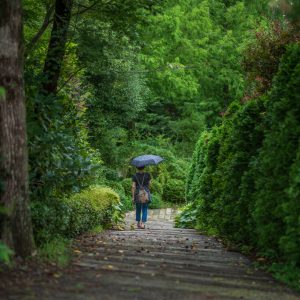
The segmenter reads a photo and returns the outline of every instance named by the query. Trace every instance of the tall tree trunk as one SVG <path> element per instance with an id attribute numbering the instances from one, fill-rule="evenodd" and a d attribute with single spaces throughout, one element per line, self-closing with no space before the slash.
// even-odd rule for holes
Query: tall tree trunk
<path id="1" fill-rule="evenodd" d="M 43 72 L 44 81 L 42 84 L 42 93 L 47 95 L 52 94 L 56 95 L 57 91 L 58 81 L 65 52 L 65 48 L 67 40 L 67 34 L 71 17 L 71 13 L 73 2 L 73 0 L 56 0 L 55 7 L 55 11 L 52 30 L 49 44 Z"/>
<path id="2" fill-rule="evenodd" d="M 26 114 L 23 77 L 22 20 L 21 0 L 1 0 L 0 5 L 0 85 L 1 89 L 0 100 L 0 167 L 4 188 L 0 195 L 0 203 L 5 209 L 1 222 L 1 239 L 13 249 L 17 255 L 24 257 L 31 254 L 34 246 L 29 206 L 28 187 L 28 165 L 26 135 Z"/>

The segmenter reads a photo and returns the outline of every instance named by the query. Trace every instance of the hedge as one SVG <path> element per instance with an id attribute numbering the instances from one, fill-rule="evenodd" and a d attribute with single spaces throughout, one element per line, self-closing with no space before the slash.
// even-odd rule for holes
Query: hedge
<path id="1" fill-rule="evenodd" d="M 80 192 L 72 195 L 68 198 L 60 200 L 53 199 L 52 203 L 36 202 L 32 203 L 32 216 L 36 240 L 39 245 L 59 236 L 70 238 L 89 230 L 99 225 L 107 226 L 120 217 L 117 215 L 120 214 L 120 197 L 115 191 L 110 188 L 101 186 L 93 186 Z"/>
<path id="2" fill-rule="evenodd" d="M 293 281 L 293 285 L 299 287 L 300 271 L 300 168 L 300 44 L 289 45 L 281 61 L 278 72 L 273 81 L 271 90 L 268 94 L 244 103 L 233 102 L 225 114 L 222 124 L 215 126 L 212 130 L 203 132 L 197 144 L 187 181 L 186 190 L 186 196 L 189 204 L 178 219 L 179 224 L 197 228 L 210 232 L 216 233 L 237 244 L 253 250 L 279 265 L 283 265 L 282 270 L 291 270 L 289 275 L 280 275 L 285 281 Z M 274 270 L 281 269 L 273 265 Z"/>

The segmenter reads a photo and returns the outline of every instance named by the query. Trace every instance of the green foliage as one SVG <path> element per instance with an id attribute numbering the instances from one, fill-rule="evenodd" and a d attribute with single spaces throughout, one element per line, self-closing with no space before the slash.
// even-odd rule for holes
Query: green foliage
<path id="1" fill-rule="evenodd" d="M 133 207 L 132 196 L 126 196 L 122 201 L 122 208 L 124 212 L 125 210 L 125 212 L 133 210 L 134 206 Z"/>
<path id="2" fill-rule="evenodd" d="M 103 226 L 102 225 L 98 225 L 96 226 L 87 232 L 90 234 L 94 235 L 102 233 L 104 230 Z"/>
<path id="3" fill-rule="evenodd" d="M 52 259 L 65 251 L 61 237 L 72 237 L 100 226 L 115 225 L 121 221 L 124 211 L 132 209 L 131 176 L 136 171 L 128 164 L 134 156 L 149 153 L 160 155 L 165 159 L 161 165 L 147 168 L 152 177 L 152 208 L 162 208 L 167 200 L 173 203 L 189 202 L 177 220 L 178 225 L 197 228 L 209 233 L 222 235 L 246 248 L 252 248 L 288 267 L 283 269 L 295 278 L 300 263 L 299 190 L 300 186 L 299 103 L 299 45 L 286 46 L 292 42 L 300 40 L 297 31 L 299 24 L 297 1 L 272 1 L 281 11 L 268 16 L 268 0 L 213 0 L 172 0 L 168 1 L 128 0 L 104 1 L 83 13 L 77 14 L 89 1 L 75 1 L 57 95 L 40 95 L 42 76 L 52 23 L 34 43 L 53 1 L 24 0 L 25 56 L 25 75 L 31 204 L 34 233 L 43 257 Z M 8 259 L 9 252 L 0 244 L 0 258 Z M 285 280 L 294 280 L 279 272 L 274 264 L 274 271 Z M 190 165 L 190 155 L 201 131 Z M 0 169 L 0 193 L 3 189 L 1 182 L 3 175 Z M 4 95 L 0 86 L 0 99 Z M 271 24 L 269 17 L 277 20 Z"/>
<path id="4" fill-rule="evenodd" d="M 0 101 L 3 100 L 6 94 L 6 90 L 4 88 L 0 86 Z"/>
<path id="5" fill-rule="evenodd" d="M 152 193 L 157 195 L 161 197 L 163 194 L 163 186 L 158 180 L 152 179 L 151 182 L 151 191 Z"/>
<path id="6" fill-rule="evenodd" d="M 11 257 L 13 254 L 12 250 L 6 245 L 4 243 L 0 242 L 0 262 L 2 262 L 6 264 L 9 264 L 10 262 Z"/>
<path id="7" fill-rule="evenodd" d="M 225 111 L 230 102 L 243 96 L 244 86 L 244 73 L 241 67 L 242 53 L 252 38 L 251 30 L 257 28 L 261 20 L 257 13 L 257 5 L 246 1 L 214 1 L 198 0 L 190 1 L 181 0 L 177 1 L 170 1 L 162 13 L 150 17 L 148 26 L 140 29 L 146 45 L 141 53 L 141 60 L 147 69 L 154 70 L 147 75 L 152 96 L 148 103 L 147 117 L 150 121 L 146 131 L 154 134 L 158 131 L 170 137 L 176 144 L 178 149 L 183 156 L 189 156 L 200 131 L 207 126 L 211 127 L 222 118 L 220 114 Z"/>
<path id="8" fill-rule="evenodd" d="M 131 193 L 132 185 L 132 178 L 126 178 L 122 180 L 121 183 L 126 195 L 128 196 L 132 196 L 132 191 Z"/>
<path id="9" fill-rule="evenodd" d="M 299 213 L 300 215 L 298 200 L 299 187 L 297 175 L 299 170 L 299 160 L 298 156 L 300 129 L 299 119 L 300 109 L 300 58 L 300 48 L 298 44 L 294 44 L 288 48 L 287 54 L 283 58 L 281 62 L 278 74 L 273 82 L 273 86 L 269 98 L 269 108 L 267 114 L 267 121 L 264 141 L 258 157 L 257 169 L 257 175 L 255 182 L 257 190 L 255 196 L 257 200 L 255 206 L 254 217 L 256 222 L 258 238 L 258 246 L 272 256 L 282 256 L 288 261 L 296 261 L 300 264 L 300 256 L 298 250 L 300 246 L 299 225 Z"/>
<path id="10" fill-rule="evenodd" d="M 119 195 L 120 199 L 120 207 L 122 212 L 126 212 L 127 211 L 132 210 L 132 198 L 130 194 L 129 196 L 128 188 L 124 182 L 122 181 L 107 181 L 105 184 L 111 188 Z M 124 179 L 125 181 L 127 180 L 125 179 Z"/>
<path id="11" fill-rule="evenodd" d="M 58 197 L 71 192 L 76 192 L 101 178 L 100 166 L 101 160 L 97 151 L 91 148 L 87 140 L 87 135 L 79 113 L 77 112 L 73 103 L 66 104 L 67 99 L 63 98 L 43 97 L 41 96 L 37 99 L 31 99 L 28 104 L 28 136 L 30 141 L 29 146 L 30 180 L 30 184 L 33 199 L 39 199 L 53 196 Z M 35 105 L 39 105 L 39 111 L 42 117 L 37 119 L 34 114 Z M 63 114 L 64 109 L 68 112 Z M 56 105 L 51 104 L 55 101 Z"/>
<path id="12" fill-rule="evenodd" d="M 160 136 L 155 138 L 149 138 L 143 141 L 135 141 L 131 143 L 130 152 L 127 159 L 124 159 L 124 163 L 121 171 L 124 175 L 124 177 L 135 174 L 136 170 L 128 164 L 133 157 L 147 153 L 154 153 L 163 157 L 165 161 L 157 166 L 149 166 L 146 171 L 150 173 L 152 178 L 150 190 L 153 195 L 157 197 L 157 199 L 170 200 L 163 197 L 164 190 L 168 183 L 172 184 L 172 180 L 177 180 L 178 186 L 175 187 L 181 195 L 177 198 L 169 202 L 177 202 L 179 197 L 181 201 L 184 199 L 184 192 L 182 196 L 182 190 L 184 190 L 185 181 L 188 165 L 188 161 L 185 159 L 180 159 L 176 154 L 176 150 L 169 144 L 169 140 Z M 125 190 L 126 197 L 132 198 L 131 190 L 132 182 L 132 178 L 124 178 L 121 182 Z"/>
<path id="13" fill-rule="evenodd" d="M 149 208 L 152 209 L 159 209 L 164 207 L 164 203 L 161 197 L 161 195 L 157 194 L 151 194 L 152 200 L 151 198 L 151 203 L 149 204 Z"/>
<path id="14" fill-rule="evenodd" d="M 32 202 L 32 216 L 36 240 L 39 245 L 47 243 L 60 236 L 70 238 L 94 228 L 99 225 L 106 226 L 116 225 L 122 220 L 122 214 L 120 204 L 120 198 L 118 194 L 110 188 L 98 186 L 92 186 L 65 199 L 57 200 L 47 204 L 44 202 L 38 201 Z"/>
<path id="15" fill-rule="evenodd" d="M 270 92 L 262 97 L 243 103 L 233 102 L 224 115 L 222 124 L 202 133 L 196 147 L 187 180 L 186 193 L 189 203 L 177 219 L 177 225 L 192 227 L 223 236 L 244 248 L 254 249 L 262 255 L 277 263 L 272 268 L 277 277 L 295 286 L 299 277 L 300 255 L 299 257 L 300 237 L 299 217 L 300 213 L 299 199 L 300 189 L 299 171 L 300 101 L 299 97 L 300 93 L 300 49 L 299 44 L 290 44 L 281 59 L 278 71 L 272 82 Z M 285 267 L 279 271 L 280 265 Z"/>
<path id="16" fill-rule="evenodd" d="M 250 98 L 256 97 L 270 89 L 272 83 L 272 79 L 278 70 L 280 59 L 286 51 L 286 45 L 296 40 L 297 38 L 289 26 L 287 26 L 276 21 L 268 26 L 260 28 L 256 31 L 256 36 L 255 43 L 251 43 L 246 50 L 243 64 L 245 69 L 247 72 L 247 79 L 249 83 L 247 89 L 248 95 L 244 97 L 247 101 Z"/>
<path id="17" fill-rule="evenodd" d="M 265 109 L 264 102 L 260 99 L 247 102 L 247 103 L 241 106 L 235 103 L 229 108 L 227 117 L 220 128 L 218 139 L 221 141 L 217 159 L 217 167 L 212 179 L 213 181 L 212 188 L 214 192 L 214 202 L 211 207 L 215 210 L 214 218 L 217 230 L 223 235 L 230 235 L 235 241 L 247 243 L 250 236 L 252 236 L 253 231 L 251 215 L 251 211 L 253 204 L 248 197 L 242 197 L 241 192 L 243 188 L 242 181 L 245 173 L 248 169 L 252 159 L 256 154 L 262 142 L 263 134 L 257 124 L 262 123 Z M 248 219 L 248 223 L 243 221 Z"/>
<path id="18" fill-rule="evenodd" d="M 298 291 L 300 291 L 300 284 L 299 286 L 300 278 L 300 270 L 299 266 L 291 265 L 292 264 L 273 263 L 267 270 L 271 272 L 275 278 L 283 282 L 288 284 L 291 287 Z"/>
<path id="19" fill-rule="evenodd" d="M 181 203 L 185 201 L 185 182 L 181 180 L 177 179 L 172 179 L 172 178 L 168 180 L 164 188 L 163 197 L 164 200 L 168 202 L 170 202 Z"/>
<path id="20" fill-rule="evenodd" d="M 58 236 L 65 236 L 68 231 L 70 219 L 70 208 L 64 199 L 49 198 L 42 201 L 31 201 L 31 211 L 33 227 L 34 234 L 36 242 L 38 246 L 49 241 Z"/>
<path id="21" fill-rule="evenodd" d="M 69 262 L 71 258 L 70 247 L 70 240 L 64 238 L 58 237 L 44 243 L 38 250 L 38 258 L 43 261 L 57 264 L 60 267 L 65 267 Z"/>
<path id="22" fill-rule="evenodd" d="M 90 95 L 86 100 L 86 113 L 85 111 L 86 123 L 88 126 L 89 140 L 93 147 L 99 150 L 104 161 L 108 165 L 115 168 L 122 163 L 123 152 L 127 150 L 126 147 L 130 140 L 130 132 L 134 127 L 134 122 L 138 116 L 144 110 L 148 92 L 143 75 L 138 69 L 140 67 L 137 61 L 136 54 L 140 48 L 122 32 L 117 32 L 113 29 L 113 25 L 109 23 L 97 20 L 93 18 L 89 18 L 81 21 L 78 42 L 78 53 L 80 61 L 85 67 L 84 78 L 85 84 L 89 86 Z"/>
<path id="23" fill-rule="evenodd" d="M 76 194 L 65 200 L 70 209 L 70 218 L 67 231 L 67 236 L 73 237 L 88 230 L 93 228 L 97 225 L 102 224 L 110 224 L 114 215 L 114 211 L 119 203 L 120 201 L 119 195 L 111 189 L 106 187 L 93 186 L 77 194 Z"/>
<path id="24" fill-rule="evenodd" d="M 176 216 L 175 223 L 176 227 L 193 228 L 197 227 L 196 226 L 197 214 L 198 208 L 197 210 L 198 204 L 196 200 L 185 205 L 178 215 Z"/>

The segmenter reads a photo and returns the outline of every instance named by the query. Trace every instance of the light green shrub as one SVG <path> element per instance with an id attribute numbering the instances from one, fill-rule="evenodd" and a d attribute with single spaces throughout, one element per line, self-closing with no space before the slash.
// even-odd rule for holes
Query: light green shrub
<path id="1" fill-rule="evenodd" d="M 118 194 L 110 188 L 98 186 L 94 186 L 79 193 L 72 196 L 65 201 L 70 208 L 70 219 L 68 229 L 66 233 L 67 236 L 75 236 L 81 233 L 89 230 L 100 224 L 106 224 L 110 222 L 113 216 L 115 208 L 117 208 L 120 203 L 120 198 Z"/>

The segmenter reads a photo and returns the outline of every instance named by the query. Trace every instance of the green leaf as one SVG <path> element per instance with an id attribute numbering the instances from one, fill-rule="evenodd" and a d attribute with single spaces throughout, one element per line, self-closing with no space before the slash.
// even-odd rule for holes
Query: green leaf
<path id="1" fill-rule="evenodd" d="M 4 101 L 5 99 L 6 91 L 4 87 L 0 87 L 0 101 Z"/>

